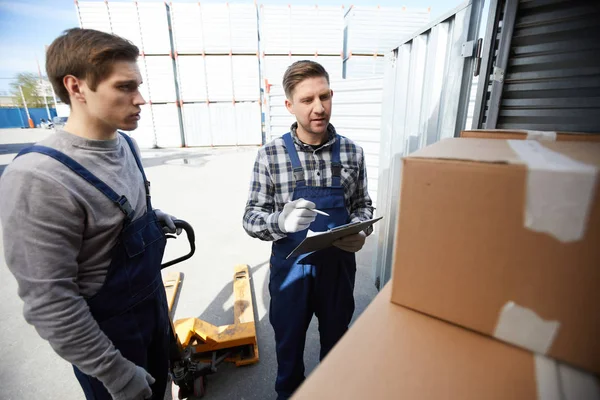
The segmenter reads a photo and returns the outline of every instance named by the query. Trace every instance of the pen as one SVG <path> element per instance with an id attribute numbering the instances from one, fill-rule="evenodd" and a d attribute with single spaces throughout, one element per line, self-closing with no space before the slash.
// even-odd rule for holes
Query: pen
<path id="1" fill-rule="evenodd" d="M 330 215 L 322 211 L 316 209 L 312 209 L 312 211 L 316 212 L 318 214 L 329 217 Z"/>

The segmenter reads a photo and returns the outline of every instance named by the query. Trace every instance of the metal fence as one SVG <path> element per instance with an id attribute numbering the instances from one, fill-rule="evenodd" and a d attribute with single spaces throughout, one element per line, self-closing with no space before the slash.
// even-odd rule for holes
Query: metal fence
<path id="1" fill-rule="evenodd" d="M 27 113 L 24 108 L 10 107 L 0 107 L 0 129 L 5 128 L 29 128 Z M 41 122 L 41 119 L 48 120 L 48 111 L 52 117 L 58 116 L 55 108 L 34 108 L 29 107 L 28 110 L 30 116 L 35 126 L 39 126 Z"/>

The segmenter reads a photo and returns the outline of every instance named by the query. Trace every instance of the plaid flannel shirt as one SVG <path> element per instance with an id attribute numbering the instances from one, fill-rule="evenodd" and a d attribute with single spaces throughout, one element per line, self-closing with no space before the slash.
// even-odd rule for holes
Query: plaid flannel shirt
<path id="1" fill-rule="evenodd" d="M 291 201 L 296 184 L 294 179 L 292 166 L 282 138 L 277 138 L 259 149 L 254 166 L 248 199 L 243 220 L 243 227 L 249 235 L 266 241 L 274 241 L 287 236 L 279 227 L 278 222 L 279 216 L 285 204 Z M 372 219 L 374 209 L 367 188 L 367 180 L 363 149 L 347 138 L 340 136 L 340 160 L 342 164 L 341 183 L 344 188 L 346 208 L 350 216 L 350 222 Z M 328 125 L 329 139 L 325 144 L 316 149 L 300 141 L 296 134 L 297 122 L 291 126 L 291 132 L 300 161 L 303 167 L 307 186 L 332 186 L 331 149 L 336 137 L 335 127 Z M 365 232 L 370 235 L 372 227 Z"/>

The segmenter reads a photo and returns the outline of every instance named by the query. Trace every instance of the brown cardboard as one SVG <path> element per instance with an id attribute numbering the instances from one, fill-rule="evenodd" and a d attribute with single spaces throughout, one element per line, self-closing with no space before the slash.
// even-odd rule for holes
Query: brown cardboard
<path id="1" fill-rule="evenodd" d="M 545 320 L 558 321 L 560 326 L 547 355 L 600 374 L 600 238 L 600 185 L 597 180 L 584 238 L 575 242 L 564 243 L 547 234 L 531 231 L 524 226 L 525 200 L 528 168 L 505 140 L 467 139 L 448 139 L 423 149 L 404 159 L 399 219 L 397 230 L 393 277 L 393 302 L 489 335 L 493 335 L 502 309 L 510 301 L 533 311 Z M 600 143 L 562 142 L 539 142 L 543 146 L 586 164 L 600 166 Z"/>
<path id="2" fill-rule="evenodd" d="M 473 138 L 496 139 L 510 139 L 523 140 L 527 138 L 530 131 L 524 130 L 494 129 L 478 129 L 476 130 L 465 130 L 461 132 L 460 137 L 463 138 Z M 556 132 L 556 141 L 585 141 L 600 142 L 600 134 L 595 134 L 572 132 Z"/>
<path id="3" fill-rule="evenodd" d="M 293 396 L 293 400 L 369 399 L 378 400 L 393 399 L 478 400 L 509 399 L 513 400 L 537 398 L 536 372 L 533 354 L 526 351 L 413 311 L 390 302 L 390 285 L 388 284 L 369 306 L 341 340 Z"/>

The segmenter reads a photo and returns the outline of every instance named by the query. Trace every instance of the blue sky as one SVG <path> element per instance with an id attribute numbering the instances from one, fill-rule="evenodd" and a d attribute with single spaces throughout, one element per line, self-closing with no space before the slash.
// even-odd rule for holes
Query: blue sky
<path id="1" fill-rule="evenodd" d="M 20 72 L 37 72 L 36 55 L 39 60 L 42 71 L 44 75 L 44 46 L 48 44 L 65 29 L 78 26 L 78 22 L 74 0 L 54 0 L 50 1 L 36 0 L 0 0 L 0 78 L 11 78 Z M 269 1 L 258 1 L 258 4 L 305 5 L 357 5 L 368 6 L 381 5 L 381 6 L 431 7 L 431 18 L 434 19 L 463 2 L 463 0 L 431 0 L 427 1 L 409 0 L 381 0 L 377 1 L 361 0 L 342 1 L 316 0 L 271 0 Z M 8 90 L 10 79 L 0 79 L 0 91 Z M 224 3 L 224 0 L 217 1 L 203 0 L 202 3 Z M 251 3 L 251 1 L 233 1 L 232 3 Z M 191 0 L 179 2 L 197 2 Z"/>

